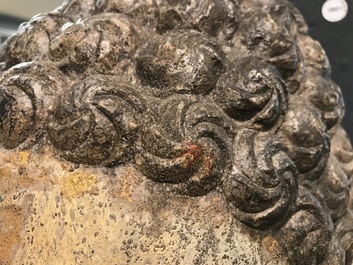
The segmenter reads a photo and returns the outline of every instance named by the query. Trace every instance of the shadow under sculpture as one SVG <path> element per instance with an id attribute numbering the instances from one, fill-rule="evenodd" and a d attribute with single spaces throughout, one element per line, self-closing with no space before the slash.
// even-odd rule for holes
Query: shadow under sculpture
<path id="1" fill-rule="evenodd" d="M 353 153 L 352 148 L 340 124 L 344 111 L 344 105 L 340 89 L 330 78 L 330 65 L 320 44 L 311 38 L 303 18 L 293 5 L 284 0 L 204 0 L 130 1 L 68 0 L 55 11 L 37 16 L 21 26 L 19 31 L 0 47 L 0 142 L 1 148 L 0 179 L 5 185 L 0 191 L 0 212 L 9 215 L 16 213 L 23 224 L 27 224 L 28 203 L 15 201 L 14 194 L 24 190 L 23 200 L 34 202 L 39 195 L 31 195 L 30 189 L 60 190 L 57 200 L 69 207 L 71 201 L 92 198 L 110 188 L 111 203 L 119 204 L 111 188 L 98 184 L 104 182 L 122 192 L 122 185 L 134 185 L 123 173 L 141 176 L 138 192 L 132 189 L 129 203 L 141 206 L 140 213 L 151 210 L 151 215 L 155 214 L 157 227 L 149 228 L 156 233 L 165 229 L 159 222 L 172 217 L 160 215 L 162 207 L 183 207 L 196 202 L 210 206 L 207 218 L 213 223 L 217 215 L 230 215 L 232 221 L 226 225 L 241 227 L 255 246 L 255 253 L 244 251 L 244 255 L 237 255 L 226 249 L 225 236 L 239 245 L 236 235 L 217 236 L 216 230 L 208 229 L 214 236 L 205 243 L 194 244 L 177 234 L 180 253 L 159 252 L 161 264 L 353 264 L 353 229 L 351 184 Z M 140 234 L 130 251 L 117 245 L 114 257 L 125 256 L 114 261 L 108 250 L 106 259 L 117 264 L 147 264 L 154 255 L 153 251 L 139 252 L 144 244 Z M 25 250 L 19 251 L 27 233 L 22 231 L 19 238 L 3 242 L 17 251 L 3 253 L 3 263 L 16 264 L 16 259 L 24 259 Z M 84 177 L 75 179 L 73 193 L 68 190 L 67 182 L 77 172 L 95 172 L 95 183 L 82 191 L 78 188 L 87 184 Z M 59 175 L 54 179 L 33 180 L 43 165 Z M 82 258 L 77 251 L 67 255 L 91 265 L 99 259 L 92 253 Z M 27 154 L 21 175 L 18 164 L 8 157 Z M 60 174 L 45 160 L 67 165 Z M 110 209 L 119 223 L 127 222 L 118 210 Z M 190 216 L 174 213 L 183 220 L 198 219 L 194 210 Z M 198 230 L 194 224 L 180 228 L 179 232 Z M 207 198 L 218 198 L 221 202 L 206 203 Z M 204 239 L 190 232 L 189 237 L 199 241 Z M 163 239 L 164 249 L 175 243 Z M 142 229 L 143 237 L 157 237 Z M 149 198 L 142 203 L 133 197 Z M 219 204 L 225 207 L 218 210 L 211 207 Z M 51 260 L 57 254 L 48 254 L 47 261 Z M 0 239 L 6 234 L 0 228 Z M 30 178 L 29 183 L 24 183 L 23 178 Z M 144 189 L 149 190 L 149 195 L 144 195 Z M 196 248 L 187 253 L 191 245 Z M 17 210 L 9 211 L 14 204 Z"/>

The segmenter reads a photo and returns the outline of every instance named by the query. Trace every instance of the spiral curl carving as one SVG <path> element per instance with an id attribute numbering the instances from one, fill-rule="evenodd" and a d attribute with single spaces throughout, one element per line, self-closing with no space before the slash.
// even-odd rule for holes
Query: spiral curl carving
<path id="1" fill-rule="evenodd" d="M 33 101 L 33 95 L 30 90 L 23 85 L 23 79 L 10 79 L 1 90 L 1 99 L 0 103 L 1 109 L 1 142 L 3 146 L 8 149 L 12 149 L 17 147 L 26 140 L 33 129 L 34 110 Z"/>
<path id="2" fill-rule="evenodd" d="M 231 39 L 238 28 L 239 24 L 239 6 L 236 0 L 208 0 L 202 1 L 192 0 L 188 1 L 178 0 L 156 1 L 156 3 L 144 0 L 140 0 L 138 3 L 115 1 L 96 1 L 95 9 L 99 12 L 116 12 L 116 10 L 123 11 L 130 14 L 142 22 L 142 24 L 154 29 L 159 34 L 164 34 L 172 30 L 185 29 L 192 29 L 197 31 L 206 33 L 211 36 L 227 40 Z"/>
<path id="3" fill-rule="evenodd" d="M 231 144 L 229 136 L 231 127 L 227 121 L 227 118 L 217 106 L 210 104 L 206 105 L 199 101 L 180 96 L 171 98 L 166 101 L 149 115 L 155 121 L 146 123 L 154 126 L 148 126 L 143 129 L 141 141 L 138 147 L 138 154 L 135 159 L 138 166 L 146 175 L 156 181 L 177 184 L 175 188 L 183 193 L 194 195 L 200 195 L 205 194 L 216 187 L 225 173 L 231 157 Z"/>
<path id="4" fill-rule="evenodd" d="M 69 82 L 67 78 L 59 73 L 52 65 L 36 63 L 24 63 L 13 67 L 7 71 L 0 79 L 0 141 L 2 146 L 7 149 L 21 148 L 28 148 L 34 145 L 46 135 L 46 130 L 48 114 L 51 110 L 52 106 L 58 95 L 65 87 Z M 54 72 L 57 74 L 56 78 L 47 75 L 48 72 Z"/>
<path id="5" fill-rule="evenodd" d="M 320 184 L 319 182 L 318 188 L 320 192 L 325 199 L 327 207 L 330 211 L 332 219 L 334 223 L 342 217 L 346 213 L 347 209 L 348 201 L 349 197 L 348 182 L 348 178 L 344 171 L 340 168 L 337 160 L 334 155 L 330 155 L 324 173 L 323 171 L 322 180 Z"/>
<path id="6" fill-rule="evenodd" d="M 342 96 L 340 89 L 332 80 L 328 80 L 324 78 L 320 75 L 314 74 L 316 75 L 311 75 L 311 78 L 305 78 L 302 83 L 301 87 L 297 93 L 301 98 L 305 98 L 307 100 L 320 111 L 321 115 L 321 120 L 326 126 L 328 130 L 333 130 L 336 124 L 340 123 L 343 117 L 344 108 L 344 104 Z"/>
<path id="7" fill-rule="evenodd" d="M 306 71 L 310 72 L 314 72 L 318 73 L 324 77 L 328 77 L 330 75 L 331 69 L 328 59 L 324 50 L 319 42 L 314 40 L 306 34 L 300 34 L 298 37 L 298 46 L 299 46 L 306 65 Z"/>
<path id="8" fill-rule="evenodd" d="M 232 65 L 228 71 L 222 75 L 217 84 L 217 89 L 212 92 L 211 96 L 222 108 L 227 114 L 235 120 L 240 122 L 244 122 L 246 127 L 260 129 L 265 129 L 272 128 L 275 123 L 280 124 L 278 120 L 284 113 L 287 107 L 286 88 L 280 75 L 276 69 L 272 68 L 266 63 L 252 57 L 241 60 L 237 65 Z"/>
<path id="9" fill-rule="evenodd" d="M 131 155 L 131 149 L 134 143 L 139 126 L 137 120 L 143 112 L 145 108 L 143 101 L 138 96 L 133 94 L 130 87 L 124 84 L 118 84 L 112 80 L 108 80 L 104 77 L 96 76 L 74 84 L 68 94 L 61 97 L 53 112 L 52 119 L 48 126 L 49 137 L 54 146 L 61 151 L 62 156 L 75 163 L 98 164 L 109 166 L 118 164 L 129 159 Z"/>
<path id="10" fill-rule="evenodd" d="M 116 74 L 117 71 L 121 71 L 121 75 L 129 71 L 129 67 L 132 63 L 131 57 L 134 53 L 136 49 L 136 43 L 139 43 L 141 34 L 139 34 L 137 28 L 126 15 L 120 14 L 106 14 L 98 15 L 81 20 L 75 23 L 66 23 L 63 27 L 63 32 L 52 41 L 50 47 L 51 56 L 53 60 L 60 63 L 60 69 L 65 72 L 82 74 L 87 70 L 92 74 L 105 74 L 112 73 Z"/>
<path id="11" fill-rule="evenodd" d="M 242 3 L 242 6 L 245 10 L 240 25 L 239 34 L 234 36 L 238 38 L 233 40 L 238 45 L 244 47 L 244 51 L 250 55 L 263 60 L 276 67 L 281 74 L 287 86 L 290 93 L 294 93 L 298 89 L 304 75 L 304 64 L 301 53 L 296 43 L 297 28 L 294 22 L 295 18 L 293 12 L 293 7 L 282 1 L 276 3 L 272 3 L 266 6 L 262 3 L 256 3 L 256 1 L 249 1 L 249 3 Z M 258 6 L 258 8 L 248 8 L 247 5 L 251 3 Z M 237 59 L 237 54 L 232 55 Z"/>
<path id="12" fill-rule="evenodd" d="M 180 32 L 173 32 L 163 38 L 160 43 L 154 44 L 150 47 L 141 53 L 137 59 L 137 73 L 143 84 L 159 89 L 156 95 L 170 95 L 172 91 L 178 93 L 201 94 L 208 94 L 215 86 L 219 77 L 223 71 L 225 62 L 224 54 L 215 42 L 209 40 L 202 34 L 195 32 L 190 32 L 186 33 Z"/>
<path id="13" fill-rule="evenodd" d="M 331 206 L 332 215 L 339 216 L 342 218 L 336 218 L 335 223 L 337 236 L 342 246 L 346 252 L 346 263 L 349 264 L 353 262 L 353 222 L 351 221 L 353 217 L 352 208 L 353 210 L 353 200 L 351 195 L 353 191 L 352 187 L 353 179 L 352 177 L 353 173 L 353 164 L 352 160 L 353 156 L 353 149 L 348 137 L 343 128 L 339 126 L 332 140 L 332 164 L 336 165 L 339 164 L 340 166 L 337 170 L 332 166 L 327 169 L 335 172 L 333 176 L 328 173 L 326 178 L 331 179 L 331 192 L 328 194 L 337 193 L 341 196 L 330 196 L 329 199 L 333 203 L 337 202 L 340 197 L 343 202 L 343 195 L 346 195 L 348 201 L 344 201 L 338 209 L 342 211 L 338 211 Z M 347 204 L 347 208 L 342 207 Z M 345 185 L 347 181 L 348 185 Z"/>
<path id="14" fill-rule="evenodd" d="M 287 111 L 286 118 L 280 129 L 279 134 L 288 150 L 288 155 L 294 162 L 303 178 L 308 179 L 314 179 L 320 176 L 326 164 L 330 150 L 330 143 L 326 125 L 322 122 L 320 112 L 315 108 L 302 102 L 297 102 L 301 100 L 298 97 L 297 101 L 289 102 L 293 106 Z"/>
<path id="15" fill-rule="evenodd" d="M 307 189 L 301 186 L 299 186 L 297 198 L 294 209 L 289 220 L 286 223 L 278 232 L 277 236 L 280 242 L 289 254 L 291 262 L 294 264 L 304 265 L 311 264 L 321 264 L 326 260 L 330 263 L 330 253 L 328 251 L 333 232 L 333 227 L 332 220 L 326 215 L 326 211 L 319 200 Z"/>
<path id="16" fill-rule="evenodd" d="M 51 42 L 59 33 L 62 26 L 66 23 L 70 23 L 71 19 L 56 12 L 53 13 L 41 14 L 34 17 L 28 22 L 21 24 L 18 33 L 11 37 L 5 42 L 4 47 L 0 53 L 0 61 L 5 62 L 5 69 L 8 69 L 17 64 L 24 62 L 29 62 L 35 60 L 46 60 L 50 55 L 50 46 Z"/>
<path id="17" fill-rule="evenodd" d="M 236 1 L 230 0 L 207 0 L 202 2 L 194 0 L 190 1 L 185 5 L 185 1 L 179 1 L 169 0 L 167 7 L 162 7 L 159 11 L 156 29 L 158 33 L 162 34 L 172 29 L 176 29 L 182 27 L 186 27 L 195 29 L 201 32 L 205 32 L 214 37 L 220 35 L 226 39 L 230 39 L 238 27 L 239 14 Z"/>
<path id="18" fill-rule="evenodd" d="M 277 139 L 272 139 L 266 134 L 257 135 L 254 130 L 245 129 L 238 134 L 234 142 L 234 158 L 232 171 L 228 177 L 224 179 L 222 185 L 225 195 L 229 201 L 236 213 L 237 218 L 243 222 L 257 229 L 265 229 L 274 224 L 278 225 L 278 217 L 283 217 L 291 210 L 292 204 L 296 197 L 297 189 L 297 177 L 298 173 L 294 164 L 286 154 L 286 150 L 282 143 Z"/>

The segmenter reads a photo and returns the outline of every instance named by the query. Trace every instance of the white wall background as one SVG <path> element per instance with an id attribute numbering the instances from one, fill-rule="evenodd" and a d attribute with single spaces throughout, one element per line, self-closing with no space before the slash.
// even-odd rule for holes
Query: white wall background
<path id="1" fill-rule="evenodd" d="M 53 10 L 63 2 L 63 0 L 0 0 L 0 13 L 8 15 L 13 16 L 27 20 L 39 13 L 47 12 Z"/>

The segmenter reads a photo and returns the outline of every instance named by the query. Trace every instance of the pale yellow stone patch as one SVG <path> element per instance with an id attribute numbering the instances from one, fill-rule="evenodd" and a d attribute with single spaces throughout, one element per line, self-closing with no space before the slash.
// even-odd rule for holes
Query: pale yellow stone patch
<path id="1" fill-rule="evenodd" d="M 96 176 L 82 173 L 77 173 L 70 175 L 65 178 L 63 183 L 62 190 L 63 195 L 69 198 L 70 198 L 81 195 L 88 191 L 92 189 L 93 187 L 97 182 L 97 178 Z"/>
<path id="2" fill-rule="evenodd" d="M 118 195 L 120 198 L 124 198 L 128 200 L 130 202 L 132 202 L 132 183 L 128 179 L 124 179 L 122 183 L 122 186 L 120 194 Z"/>
<path id="3" fill-rule="evenodd" d="M 28 151 L 22 151 L 18 153 L 17 156 L 17 160 L 18 164 L 22 165 L 26 165 L 28 162 L 30 154 Z"/>

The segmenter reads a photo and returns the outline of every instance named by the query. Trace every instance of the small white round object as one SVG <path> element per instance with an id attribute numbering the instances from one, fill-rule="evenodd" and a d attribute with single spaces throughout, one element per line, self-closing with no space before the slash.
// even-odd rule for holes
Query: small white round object
<path id="1" fill-rule="evenodd" d="M 344 0 L 328 0 L 323 4 L 322 9 L 322 14 L 325 19 L 330 22 L 336 22 L 340 21 L 344 18 L 345 18 L 348 12 L 348 5 L 346 1 Z"/>

